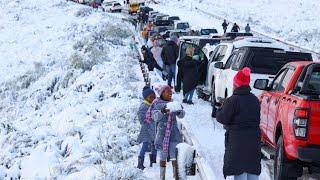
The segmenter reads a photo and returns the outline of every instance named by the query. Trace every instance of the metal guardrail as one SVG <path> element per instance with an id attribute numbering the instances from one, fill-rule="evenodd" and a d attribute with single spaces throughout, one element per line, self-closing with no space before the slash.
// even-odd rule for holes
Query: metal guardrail
<path id="1" fill-rule="evenodd" d="M 151 84 L 151 80 L 149 77 L 149 72 L 145 65 L 142 63 L 143 59 L 143 56 L 139 49 L 138 45 L 139 43 L 136 39 L 134 48 L 137 54 L 138 54 L 139 64 L 144 78 L 144 82 L 148 85 L 150 86 Z M 197 165 L 197 173 L 198 173 L 201 180 L 210 180 L 207 175 L 206 175 L 209 170 L 208 170 L 203 163 L 204 158 L 201 158 L 201 156 L 196 150 L 196 154 L 195 161 Z M 183 124 L 179 124 L 181 125 L 181 132 L 183 136 L 186 143 L 192 146 L 195 144 L 199 144 L 197 141 L 190 136 L 187 130 Z M 136 23 L 129 19 L 124 19 L 124 18 L 121 20 L 126 21 L 132 23 L 134 26 L 135 24 Z"/>
<path id="2" fill-rule="evenodd" d="M 319 60 L 320 58 L 320 52 L 317 52 L 311 49 L 301 47 L 297 45 L 287 42 L 281 40 L 271 36 L 265 34 L 257 31 L 251 30 L 252 33 L 260 36 L 274 40 L 286 45 L 290 47 L 289 48 L 293 50 L 297 50 L 305 52 L 308 52 L 312 54 L 318 58 Z M 203 10 L 198 8 L 199 7 L 195 7 L 195 11 L 196 10 L 202 13 L 215 18 L 216 19 L 223 21 L 225 19 L 229 23 L 233 23 L 225 18 L 215 14 L 207 12 Z M 244 28 L 243 26 L 242 28 Z"/>

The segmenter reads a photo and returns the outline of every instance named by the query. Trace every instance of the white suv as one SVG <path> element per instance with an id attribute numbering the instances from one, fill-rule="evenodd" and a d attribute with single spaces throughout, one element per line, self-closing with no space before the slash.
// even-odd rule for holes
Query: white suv
<path id="1" fill-rule="evenodd" d="M 251 79 L 250 84 L 252 88 L 256 79 L 272 79 L 274 76 L 286 63 L 300 59 L 310 59 L 311 57 L 310 53 L 293 52 L 289 52 L 287 47 L 277 42 L 258 38 L 246 38 L 246 39 L 230 43 L 222 43 L 217 47 L 212 55 L 208 65 L 207 81 L 203 89 L 210 91 L 211 99 L 213 104 L 231 96 L 233 92 L 233 79 L 238 71 L 245 67 L 251 68 Z M 261 91 L 253 88 L 252 91 L 255 95 L 259 95 Z"/>

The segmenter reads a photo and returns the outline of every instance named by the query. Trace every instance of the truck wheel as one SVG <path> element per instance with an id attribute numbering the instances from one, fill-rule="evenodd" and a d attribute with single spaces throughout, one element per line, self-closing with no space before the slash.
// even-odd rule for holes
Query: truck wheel
<path id="1" fill-rule="evenodd" d="M 214 106 L 216 102 L 215 91 L 215 87 L 214 82 L 212 82 L 211 93 L 211 106 Z"/>
<path id="2" fill-rule="evenodd" d="M 287 173 L 288 173 L 286 169 L 287 163 L 287 161 L 284 152 L 283 141 L 282 136 L 280 136 L 277 142 L 276 152 L 274 162 L 274 180 L 295 180 L 298 178 L 292 178 L 287 177 Z"/>
<path id="3" fill-rule="evenodd" d="M 217 108 L 215 106 L 216 103 L 215 90 L 214 84 L 213 83 L 211 90 L 211 103 L 212 109 L 211 116 L 212 118 L 216 118 L 216 114 Z"/>

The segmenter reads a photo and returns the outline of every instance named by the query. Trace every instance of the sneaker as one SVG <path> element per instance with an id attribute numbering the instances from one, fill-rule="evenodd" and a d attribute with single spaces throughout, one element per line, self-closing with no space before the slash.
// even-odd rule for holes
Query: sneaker
<path id="1" fill-rule="evenodd" d="M 189 102 L 185 99 L 184 98 L 182 102 L 184 103 L 188 103 Z"/>

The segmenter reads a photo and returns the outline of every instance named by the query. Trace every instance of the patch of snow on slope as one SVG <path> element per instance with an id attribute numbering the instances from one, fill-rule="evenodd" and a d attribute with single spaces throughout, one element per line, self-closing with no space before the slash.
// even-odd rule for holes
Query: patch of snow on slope
<path id="1" fill-rule="evenodd" d="M 23 0 L 17 1 L 4 0 L 0 2 L 2 23 L 0 29 L 0 67 L 1 71 L 0 106 L 1 115 L 0 120 L 0 179 L 20 178 L 33 179 L 146 179 L 140 170 L 135 167 L 136 159 L 132 159 L 139 149 L 136 141 L 139 129 L 136 113 L 142 99 L 140 92 L 143 86 L 142 76 L 134 53 L 131 52 L 129 45 L 132 27 L 117 17 L 80 5 L 62 0 L 32 1 Z"/>

